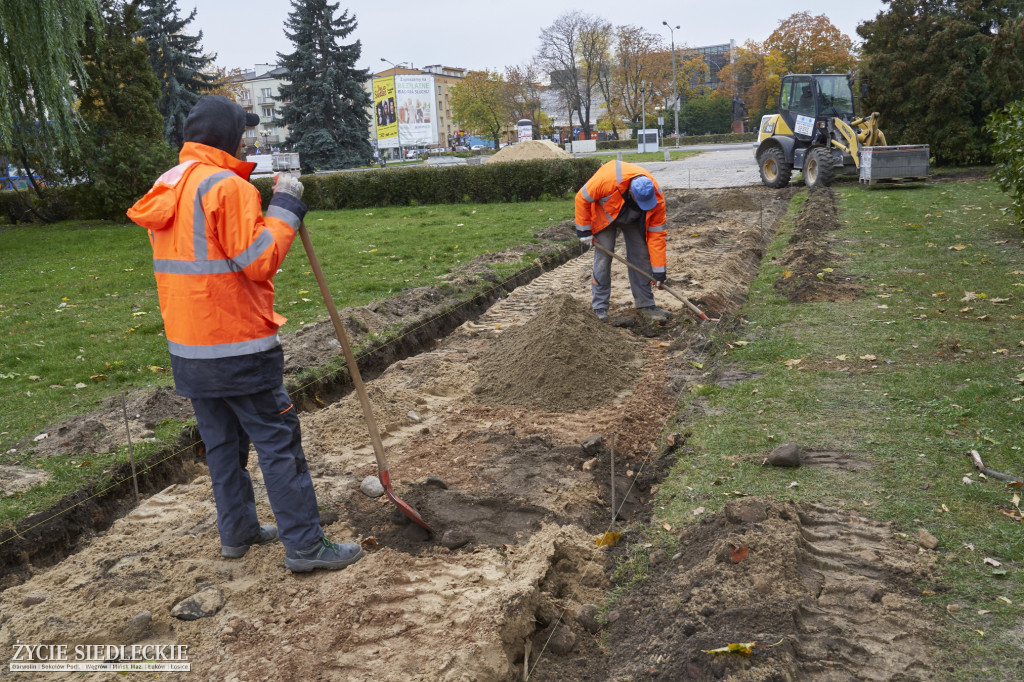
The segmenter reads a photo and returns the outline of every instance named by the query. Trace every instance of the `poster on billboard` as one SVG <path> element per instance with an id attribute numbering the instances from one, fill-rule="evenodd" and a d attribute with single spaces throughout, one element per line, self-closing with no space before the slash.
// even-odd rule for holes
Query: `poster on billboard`
<path id="1" fill-rule="evenodd" d="M 377 147 L 382 148 L 397 148 L 399 144 L 399 136 L 394 77 L 373 79 L 374 114 L 377 134 Z"/>
<path id="2" fill-rule="evenodd" d="M 438 135 L 435 90 L 433 75 L 400 75 L 394 77 L 394 93 L 397 109 L 398 140 L 403 147 L 434 145 L 438 144 Z"/>
<path id="3" fill-rule="evenodd" d="M 531 119 L 521 119 L 516 123 L 518 142 L 528 141 L 533 139 L 533 125 Z"/>

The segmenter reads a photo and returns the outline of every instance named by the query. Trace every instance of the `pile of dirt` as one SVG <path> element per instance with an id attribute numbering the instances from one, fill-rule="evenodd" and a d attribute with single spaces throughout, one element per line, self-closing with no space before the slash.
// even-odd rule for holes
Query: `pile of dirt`
<path id="1" fill-rule="evenodd" d="M 707 203 L 713 208 L 719 210 L 742 211 L 758 211 L 762 206 L 758 203 L 745 191 L 736 189 L 723 192 L 712 199 Z"/>
<path id="2" fill-rule="evenodd" d="M 562 149 L 549 140 L 531 140 L 508 146 L 489 158 L 485 163 L 535 160 L 536 159 L 555 159 L 572 158 L 571 154 Z"/>
<path id="3" fill-rule="evenodd" d="M 481 402 L 495 405 L 539 408 L 554 412 L 571 412 L 609 402 L 618 392 L 631 385 L 637 375 L 636 356 L 627 337 L 601 322 L 580 302 L 567 295 L 556 294 L 550 297 L 530 321 L 505 333 L 480 357 L 478 382 L 472 390 Z"/>
<path id="4" fill-rule="evenodd" d="M 729 502 L 722 513 L 709 517 L 680 534 L 681 550 L 669 558 L 664 550 L 652 551 L 643 582 L 616 602 L 608 616 L 606 644 L 602 651 L 583 640 L 570 657 L 546 656 L 538 667 L 538 679 L 646 679 L 759 681 L 808 679 L 831 680 L 926 680 L 936 675 L 928 646 L 936 630 L 920 597 L 920 582 L 930 579 L 935 558 L 896 538 L 889 526 L 846 511 L 806 502 L 783 502 L 762 498 L 746 498 Z M 752 643 L 749 655 L 710 653 L 735 643 Z M 614 675 L 589 675 L 604 664 Z"/>
<path id="5" fill-rule="evenodd" d="M 863 286 L 855 283 L 851 277 L 840 274 L 834 266 L 840 257 L 831 251 L 828 233 L 841 227 L 838 220 L 834 194 L 828 187 L 811 192 L 795 221 L 789 248 L 780 261 L 780 265 L 785 269 L 783 276 L 774 283 L 775 290 L 794 302 L 847 302 L 855 300 L 863 291 Z"/>

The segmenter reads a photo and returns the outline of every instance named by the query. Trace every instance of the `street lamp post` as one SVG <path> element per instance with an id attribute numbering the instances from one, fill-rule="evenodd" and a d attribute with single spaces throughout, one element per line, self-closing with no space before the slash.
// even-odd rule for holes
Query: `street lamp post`
<path id="1" fill-rule="evenodd" d="M 560 144 L 560 138 L 556 141 L 554 140 L 556 133 L 557 128 L 556 127 L 557 116 L 551 116 L 552 124 L 552 137 L 556 144 Z"/>
<path id="2" fill-rule="evenodd" d="M 641 82 L 640 89 L 642 104 L 641 127 L 639 133 L 641 136 L 641 142 L 642 146 L 641 153 L 645 153 L 647 144 L 646 133 L 645 99 L 644 94 L 645 90 L 643 82 Z"/>
<path id="3" fill-rule="evenodd" d="M 669 28 L 670 34 L 672 57 L 673 91 L 674 103 L 673 101 L 674 115 L 674 130 L 676 147 L 679 143 L 678 137 L 679 133 L 678 124 L 678 108 L 679 104 L 677 90 L 676 65 L 674 45 L 674 29 L 680 29 L 679 25 L 672 27 L 667 21 L 663 21 L 663 25 Z"/>

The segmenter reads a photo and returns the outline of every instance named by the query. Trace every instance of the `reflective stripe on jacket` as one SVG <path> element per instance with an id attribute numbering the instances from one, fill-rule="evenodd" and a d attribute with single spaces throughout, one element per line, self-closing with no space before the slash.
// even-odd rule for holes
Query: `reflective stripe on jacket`
<path id="1" fill-rule="evenodd" d="M 273 310 L 274 294 L 273 278 L 291 246 L 306 209 L 303 203 L 288 194 L 275 194 L 264 219 L 259 191 L 247 180 L 256 164 L 243 162 L 221 150 L 202 144 L 187 142 L 179 154 L 180 164 L 162 175 L 147 194 L 128 211 L 129 218 L 149 231 L 160 304 L 170 353 L 177 358 L 196 360 L 219 359 L 260 353 L 279 346 L 277 330 L 286 320 Z"/>
<path id="2" fill-rule="evenodd" d="M 664 197 L 657 183 L 648 171 L 637 165 L 616 160 L 604 163 L 577 193 L 575 199 L 575 221 L 577 234 L 582 237 L 599 232 L 610 224 L 617 218 L 625 203 L 624 194 L 629 191 L 629 184 L 633 178 L 642 175 L 652 179 L 655 189 L 658 204 L 645 215 L 646 239 L 652 268 L 655 273 L 665 273 L 666 261 L 666 213 Z"/>

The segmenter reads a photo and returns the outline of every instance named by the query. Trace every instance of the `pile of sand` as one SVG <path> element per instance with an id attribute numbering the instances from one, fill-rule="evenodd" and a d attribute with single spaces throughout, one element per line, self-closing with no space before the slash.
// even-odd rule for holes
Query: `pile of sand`
<path id="1" fill-rule="evenodd" d="M 619 392 L 633 383 L 637 374 L 632 343 L 612 327 L 600 322 L 584 304 L 565 294 L 555 294 L 543 304 L 535 317 L 525 324 L 504 333 L 479 359 L 479 381 L 472 391 L 482 403 L 542 409 L 553 412 L 571 412 L 607 403 Z"/>
<path id="2" fill-rule="evenodd" d="M 562 149 L 549 140 L 529 140 L 505 147 L 486 161 L 487 163 L 498 162 L 521 161 L 540 159 L 553 159 L 572 158 L 571 154 Z"/>

